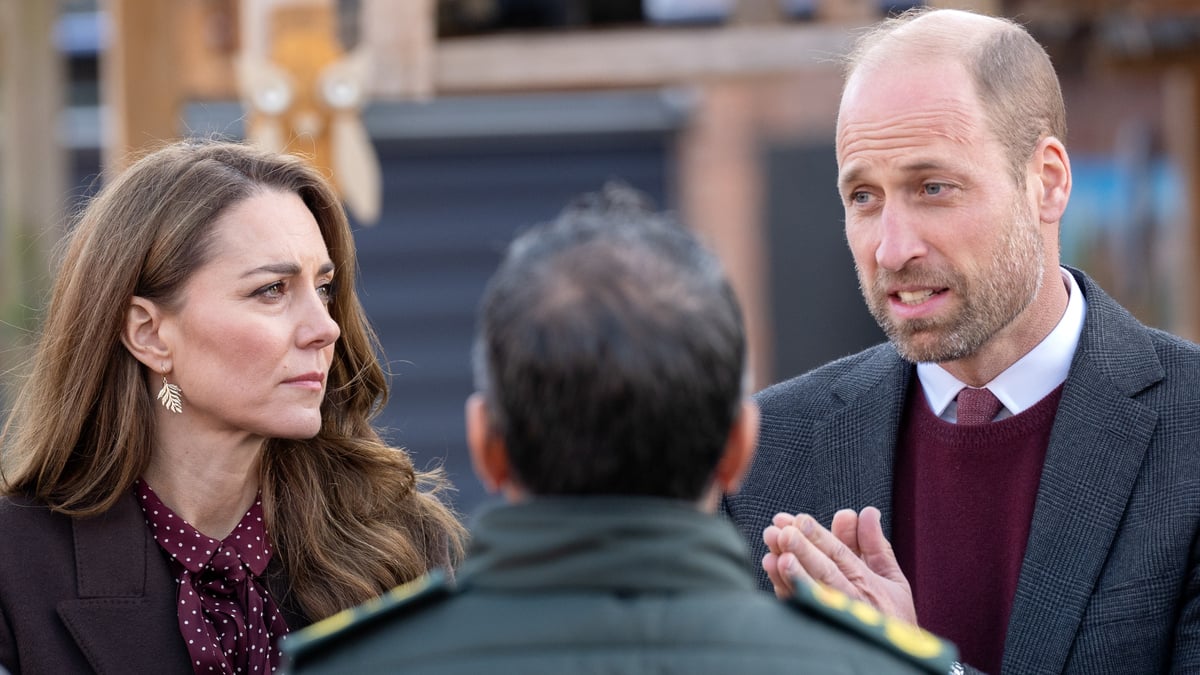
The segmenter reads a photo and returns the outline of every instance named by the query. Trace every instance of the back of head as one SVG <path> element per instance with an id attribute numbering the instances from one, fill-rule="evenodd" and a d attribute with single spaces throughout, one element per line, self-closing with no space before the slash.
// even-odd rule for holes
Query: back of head
<path id="1" fill-rule="evenodd" d="M 585 196 L 554 221 L 531 229 L 514 241 L 482 300 L 476 358 L 477 387 L 484 393 L 494 432 L 505 440 L 511 466 L 522 489 L 537 495 L 642 495 L 697 500 L 708 484 L 722 452 L 742 396 L 745 338 L 739 307 L 715 257 L 678 223 L 647 210 L 636 191 L 609 183 L 602 192 Z"/>
<path id="2" fill-rule="evenodd" d="M 1049 135 L 1066 142 L 1066 114 L 1059 80 L 1047 53 L 1025 28 L 1011 20 L 959 10 L 916 8 L 882 22 L 859 38 L 847 61 L 846 82 L 859 73 L 880 68 L 895 68 L 899 59 L 905 59 L 905 68 L 917 64 L 931 68 L 945 67 L 953 62 L 962 65 L 969 73 L 993 134 L 1005 147 L 1012 175 L 1023 184 L 1025 166 L 1038 142 Z"/>

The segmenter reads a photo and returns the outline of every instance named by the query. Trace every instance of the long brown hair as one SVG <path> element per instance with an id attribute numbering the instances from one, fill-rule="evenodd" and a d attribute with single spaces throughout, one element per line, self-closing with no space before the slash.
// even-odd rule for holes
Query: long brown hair
<path id="1" fill-rule="evenodd" d="M 140 363 L 123 347 L 119 335 L 131 297 L 137 295 L 171 306 L 192 274 L 211 258 L 212 224 L 225 209 L 267 187 L 297 194 L 313 213 L 340 278 L 330 310 L 342 333 L 329 372 L 320 433 L 312 440 L 268 440 L 261 465 L 263 498 L 269 531 L 281 556 L 296 601 L 310 618 L 319 619 L 418 576 L 434 565 L 458 561 L 464 529 L 438 497 L 449 486 L 441 472 L 417 472 L 407 454 L 384 443 L 369 422 L 387 400 L 387 380 L 378 360 L 379 343 L 354 292 L 355 248 L 345 212 L 326 179 L 299 159 L 229 142 L 188 140 L 162 148 L 137 161 L 89 203 L 72 232 L 54 287 L 30 373 L 0 438 L 8 469 L 2 474 L 5 494 L 28 496 L 63 514 L 80 517 L 103 513 L 124 497 L 147 467 L 152 450 L 153 406 Z"/>

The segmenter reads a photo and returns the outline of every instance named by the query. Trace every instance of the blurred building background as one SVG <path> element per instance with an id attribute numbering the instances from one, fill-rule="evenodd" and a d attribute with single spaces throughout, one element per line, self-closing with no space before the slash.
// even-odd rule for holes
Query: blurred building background
<path id="1" fill-rule="evenodd" d="M 644 191 L 701 233 L 725 260 L 748 317 L 755 386 L 769 384 L 883 339 L 861 302 L 843 237 L 832 134 L 840 86 L 839 62 L 857 29 L 918 3 L 871 0 L 169 0 L 0 0 L 0 389 L 12 394 L 53 274 L 54 249 L 83 201 L 139 152 L 182 135 L 249 137 L 311 154 L 343 186 L 354 221 L 361 266 L 358 284 L 393 374 L 391 400 L 379 420 L 391 441 L 410 450 L 421 467 L 443 464 L 459 488 L 458 507 L 470 512 L 483 498 L 466 461 L 460 411 L 471 388 L 469 359 L 475 304 L 506 242 L 524 225 L 551 218 L 574 195 L 617 177 Z M 931 3 L 1009 16 L 1025 23 L 1050 51 L 1065 88 L 1076 185 L 1063 228 L 1064 260 L 1085 268 L 1144 321 L 1194 340 L 1200 337 L 1200 295 L 1193 270 L 1200 261 L 1200 225 L 1194 200 L 1200 188 L 1200 0 L 961 0 Z"/>

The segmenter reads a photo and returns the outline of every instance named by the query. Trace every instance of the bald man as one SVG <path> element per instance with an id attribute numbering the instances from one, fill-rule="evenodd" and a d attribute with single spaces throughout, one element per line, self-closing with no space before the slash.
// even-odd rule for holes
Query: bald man
<path id="1" fill-rule="evenodd" d="M 868 307 L 890 340 L 759 393 L 763 426 L 757 456 L 741 492 L 725 499 L 724 507 L 763 560 L 762 585 L 785 595 L 798 580 L 817 579 L 958 643 L 966 671 L 1026 673 L 1137 673 L 1200 672 L 1200 541 L 1200 352 L 1196 345 L 1142 325 L 1084 274 L 1059 262 L 1059 227 L 1072 185 L 1062 92 L 1047 54 L 1022 27 L 1009 21 L 953 10 L 922 10 L 886 22 L 861 40 L 849 63 L 837 125 L 838 188 L 844 204 L 846 234 Z"/>

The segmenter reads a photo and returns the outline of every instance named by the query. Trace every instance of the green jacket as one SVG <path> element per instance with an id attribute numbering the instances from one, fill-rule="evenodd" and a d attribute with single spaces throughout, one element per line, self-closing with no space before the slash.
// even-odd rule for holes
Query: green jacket
<path id="1" fill-rule="evenodd" d="M 954 653 L 953 647 L 829 591 L 806 592 L 787 604 L 756 590 L 744 544 L 730 525 L 685 503 L 651 498 L 584 497 L 548 498 L 487 510 L 476 520 L 469 554 L 454 588 L 441 579 L 424 582 L 322 622 L 284 641 L 294 673 L 729 673 L 748 672 L 873 674 L 947 672 Z M 901 644 L 923 653 L 923 659 L 907 654 Z"/>

